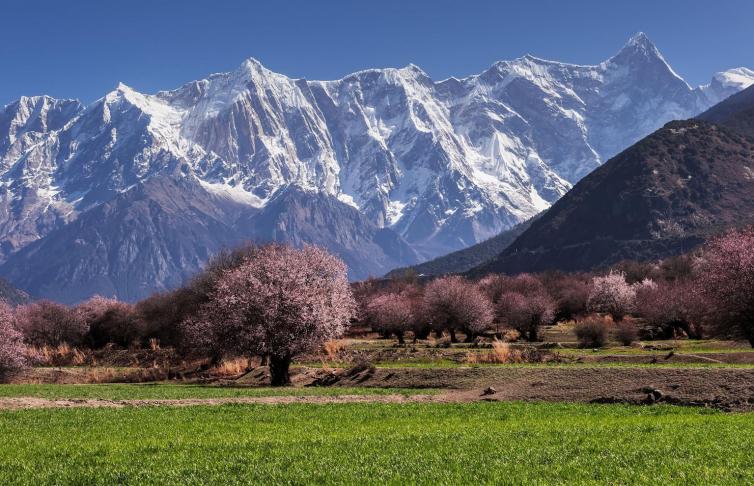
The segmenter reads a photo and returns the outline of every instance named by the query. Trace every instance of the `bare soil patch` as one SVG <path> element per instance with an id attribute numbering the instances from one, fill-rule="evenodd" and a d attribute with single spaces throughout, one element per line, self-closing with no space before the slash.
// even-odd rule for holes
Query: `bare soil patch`
<path id="1" fill-rule="evenodd" d="M 451 392 L 437 395 L 420 394 L 414 395 L 350 395 L 328 396 L 281 396 L 259 397 L 238 397 L 195 399 L 158 399 L 118 400 L 90 399 L 50 399 L 31 397 L 0 398 L 0 410 L 11 410 L 45 408 L 115 408 L 157 406 L 207 406 L 231 404 L 266 404 L 270 405 L 303 403 L 308 404 L 361 403 L 411 403 L 422 402 L 445 403 L 464 401 L 469 401 L 474 398 L 468 397 L 464 394 Z"/>
<path id="2" fill-rule="evenodd" d="M 513 400 L 615 403 L 665 403 L 713 407 L 725 410 L 754 410 L 754 370 L 729 368 L 654 368 L 524 367 L 495 366 L 495 367 L 428 369 L 406 368 L 368 368 L 355 373 L 347 371 L 332 372 L 328 377 L 315 379 L 314 383 L 326 383 L 332 386 L 439 388 L 458 390 L 466 400 L 478 399 L 486 387 L 494 387 L 495 393 L 483 396 L 484 400 Z M 661 392 L 650 399 L 651 389 Z"/>
<path id="3" fill-rule="evenodd" d="M 348 370 L 295 369 L 292 376 L 295 386 L 326 386 L 396 388 L 426 388 L 445 389 L 440 394 L 395 395 L 290 396 L 195 399 L 127 400 L 74 399 L 54 400 L 35 398 L 0 398 L 0 409 L 87 407 L 171 406 L 217 405 L 235 403 L 270 404 L 306 403 L 319 404 L 342 403 L 387 403 L 495 401 L 504 400 L 647 404 L 662 403 L 709 407 L 729 411 L 754 411 L 754 370 L 723 368 L 617 368 L 513 367 L 498 366 L 494 367 L 429 369 L 405 368 L 356 368 Z M 238 380 L 226 382 L 233 385 L 262 386 L 268 384 L 266 368 L 258 368 Z"/>

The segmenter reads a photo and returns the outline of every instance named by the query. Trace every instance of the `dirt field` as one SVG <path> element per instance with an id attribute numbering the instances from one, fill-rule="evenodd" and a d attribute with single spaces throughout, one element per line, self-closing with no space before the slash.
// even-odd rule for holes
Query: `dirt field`
<path id="1" fill-rule="evenodd" d="M 52 400 L 36 398 L 0 398 L 0 409 L 68 407 L 184 406 L 236 403 L 283 404 L 292 403 L 331 403 L 354 402 L 392 403 L 413 402 L 464 402 L 482 400 L 560 401 L 573 402 L 649 404 L 658 403 L 711 407 L 732 411 L 754 411 L 754 369 L 698 368 L 601 368 L 481 367 L 476 368 L 422 369 L 412 368 L 345 370 L 296 369 L 292 378 L 298 387 L 320 384 L 329 386 L 399 388 L 431 388 L 444 390 L 435 395 L 323 396 L 247 397 L 235 398 L 164 400 Z M 260 386 L 266 383 L 266 368 L 259 368 L 237 380 L 225 382 L 226 385 Z"/>
<path id="2" fill-rule="evenodd" d="M 500 400 L 555 401 L 611 403 L 665 403 L 713 407 L 725 410 L 754 410 L 754 369 L 716 368 L 660 368 L 560 367 L 515 367 L 497 366 L 493 367 L 435 369 L 431 368 L 371 368 L 356 373 L 345 371 L 323 372 L 319 370 L 300 369 L 293 378 L 299 387 L 319 383 L 336 386 L 387 387 L 396 388 L 433 388 L 450 390 L 445 395 L 452 395 L 454 400 Z M 261 370 L 239 379 L 239 383 L 264 383 L 265 373 Z M 483 391 L 490 386 L 496 392 L 484 396 Z"/>
<path id="3" fill-rule="evenodd" d="M 415 389 L 438 389 L 438 394 L 415 396 L 260 397 L 172 400 L 51 400 L 32 398 L 0 399 L 0 408 L 157 406 L 162 405 L 186 406 L 231 403 L 333 403 L 345 401 L 371 401 L 375 402 L 509 400 L 649 404 L 660 403 L 712 407 L 723 410 L 738 411 L 754 410 L 754 355 L 748 344 L 730 341 L 705 341 L 683 340 L 636 343 L 629 347 L 614 345 L 599 349 L 578 349 L 568 326 L 554 326 L 546 331 L 547 342 L 534 344 L 518 343 L 510 345 L 512 350 L 527 350 L 528 364 L 475 365 L 473 358 L 491 352 L 490 343 L 452 344 L 442 339 L 398 346 L 395 341 L 371 337 L 343 340 L 335 353 L 300 356 L 292 370 L 293 386 L 354 387 Z M 82 366 L 40 366 L 28 369 L 11 378 L 12 383 L 67 384 L 94 383 L 133 383 L 156 382 L 212 384 L 222 386 L 262 387 L 269 384 L 268 368 L 259 365 L 244 373 L 245 365 L 232 376 L 217 374 L 200 362 L 185 361 L 169 350 L 112 350 L 90 354 Z"/>

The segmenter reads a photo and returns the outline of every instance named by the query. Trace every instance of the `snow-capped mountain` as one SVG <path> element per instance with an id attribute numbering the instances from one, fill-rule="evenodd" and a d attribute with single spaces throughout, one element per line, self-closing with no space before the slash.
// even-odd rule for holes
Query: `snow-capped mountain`
<path id="1" fill-rule="evenodd" d="M 581 178 L 610 157 L 672 119 L 688 119 L 754 82 L 754 72 L 743 68 L 716 74 L 709 85 L 693 88 L 678 76 L 644 34 L 637 34 L 615 56 L 593 67 L 545 61 L 531 56 L 497 63 L 479 75 L 436 82 L 416 66 L 361 71 L 336 81 L 306 81 L 271 72 L 254 59 L 246 60 L 238 69 L 149 96 L 122 85 L 85 108 L 77 102 L 44 97 L 24 98 L 0 111 L 0 260 L 10 260 L 0 272 L 13 275 L 14 283 L 35 293 L 59 295 L 48 286 L 65 286 L 66 279 L 83 271 L 65 252 L 20 251 L 32 244 L 41 249 L 48 238 L 68 238 L 71 245 L 92 243 L 66 228 L 106 203 L 123 217 L 131 190 L 149 200 L 154 190 L 144 191 L 141 186 L 157 176 L 180 180 L 170 191 L 190 186 L 192 197 L 212 201 L 213 208 L 197 210 L 193 203 L 177 206 L 198 216 L 214 213 L 223 226 L 223 244 L 238 238 L 316 240 L 354 262 L 351 276 L 358 277 L 462 248 L 487 238 L 547 208 Z M 110 255 L 94 268 L 86 269 L 87 281 L 108 280 L 105 291 L 135 298 L 140 292 L 123 291 L 117 272 L 139 248 L 124 249 L 103 230 L 89 252 Z M 175 284 L 181 267 L 167 248 L 141 263 L 159 270 L 141 272 L 144 292 Z M 20 268 L 29 257 L 54 261 L 56 283 L 33 284 L 23 272 L 8 272 L 8 268 Z M 367 245 L 375 249 L 370 256 L 380 263 L 360 267 L 354 251 Z M 336 224 L 344 218 L 361 231 L 350 242 Z M 287 200 L 296 200 L 296 217 L 280 217 Z M 208 244 L 188 259 L 198 263 L 216 248 Z M 316 209 L 302 198 L 323 202 Z M 48 268 L 34 261 L 39 273 Z M 161 230 L 150 232 L 159 240 Z M 98 291 L 94 283 L 86 291 Z"/>

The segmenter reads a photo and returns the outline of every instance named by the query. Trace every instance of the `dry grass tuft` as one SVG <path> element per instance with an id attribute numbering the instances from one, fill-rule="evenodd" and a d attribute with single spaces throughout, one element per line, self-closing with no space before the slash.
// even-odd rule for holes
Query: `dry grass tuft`
<path id="1" fill-rule="evenodd" d="M 517 342 L 521 337 L 521 333 L 517 330 L 515 329 L 511 329 L 506 331 L 503 335 L 503 341 L 507 343 Z"/>
<path id="2" fill-rule="evenodd" d="M 347 344 L 347 340 L 329 340 L 323 344 L 323 349 L 325 353 L 325 356 L 328 361 L 333 361 L 337 360 L 339 353 L 345 348 Z"/>
<path id="3" fill-rule="evenodd" d="M 214 375 L 229 377 L 232 376 L 237 376 L 245 374 L 253 365 L 252 361 L 247 358 L 240 357 L 229 359 L 224 359 L 210 371 Z"/>
<path id="4" fill-rule="evenodd" d="M 494 364 L 521 363 L 525 361 L 523 354 L 518 350 L 512 349 L 508 343 L 496 339 L 492 344 L 492 349 L 488 351 L 476 353 L 469 353 L 466 357 L 466 363 L 473 364 Z"/>
<path id="5" fill-rule="evenodd" d="M 39 366 L 80 366 L 86 364 L 89 360 L 89 356 L 86 351 L 71 346 L 66 343 L 63 343 L 57 346 L 28 347 L 26 351 L 27 360 Z"/>

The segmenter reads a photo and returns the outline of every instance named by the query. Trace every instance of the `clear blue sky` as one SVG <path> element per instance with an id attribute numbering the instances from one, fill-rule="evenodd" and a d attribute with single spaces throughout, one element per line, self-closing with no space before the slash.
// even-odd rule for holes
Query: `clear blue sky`
<path id="1" fill-rule="evenodd" d="M 92 0 L 4 1 L 0 31 L 0 106 L 23 95 L 46 94 L 91 102 L 115 87 L 120 80 L 143 92 L 169 89 L 211 73 L 235 69 L 246 57 L 255 57 L 272 70 L 291 76 L 312 79 L 334 79 L 359 69 L 417 64 L 435 79 L 478 73 L 497 60 L 515 58 L 527 53 L 546 58 L 584 64 L 597 63 L 615 53 L 637 30 L 646 32 L 677 71 L 692 84 L 706 83 L 714 72 L 736 66 L 754 67 L 754 3 L 750 0 L 637 0 L 617 2 L 605 0 L 514 1 L 384 0 L 256 1 L 134 0 L 124 1 Z"/>

